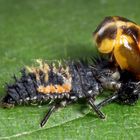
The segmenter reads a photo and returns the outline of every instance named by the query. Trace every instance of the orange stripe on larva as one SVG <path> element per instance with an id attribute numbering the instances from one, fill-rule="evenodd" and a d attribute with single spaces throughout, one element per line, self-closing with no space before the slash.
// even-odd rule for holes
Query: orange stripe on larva
<path id="1" fill-rule="evenodd" d="M 71 88 L 71 85 L 70 84 L 56 85 L 51 85 L 53 84 L 43 87 L 45 86 L 39 86 L 37 90 L 39 92 L 46 94 L 58 93 L 59 94 L 67 92 L 70 92 Z"/>
<path id="2" fill-rule="evenodd" d="M 63 84 L 63 87 L 67 93 L 68 92 L 71 90 L 71 86 L 68 84 Z"/>

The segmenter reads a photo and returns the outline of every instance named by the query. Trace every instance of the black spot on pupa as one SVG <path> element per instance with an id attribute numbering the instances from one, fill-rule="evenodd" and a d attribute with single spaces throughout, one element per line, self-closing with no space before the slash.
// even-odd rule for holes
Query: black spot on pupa
<path id="1" fill-rule="evenodd" d="M 136 26 L 132 26 L 128 28 L 126 26 L 122 26 L 123 32 L 123 34 L 125 34 L 134 38 L 136 42 L 138 42 L 139 34 L 139 30 Z"/>
<path id="2" fill-rule="evenodd" d="M 126 18 L 118 16 L 116 16 L 117 19 L 124 22 L 131 22 L 135 24 L 136 24 L 136 23 L 130 20 L 129 20 Z"/>
<path id="3" fill-rule="evenodd" d="M 106 38 L 111 39 L 115 39 L 116 37 L 117 31 L 117 27 L 115 26 L 111 26 L 109 27 L 105 30 L 104 31 L 103 33 L 98 35 L 97 40 L 96 40 L 98 44 L 100 44 L 102 40 Z"/>
<path id="4" fill-rule="evenodd" d="M 109 16 L 110 17 L 105 17 L 105 18 L 99 25 L 96 29 L 94 33 L 93 31 L 93 35 L 97 33 L 102 27 L 109 23 L 114 22 L 114 21 L 113 17 Z"/>

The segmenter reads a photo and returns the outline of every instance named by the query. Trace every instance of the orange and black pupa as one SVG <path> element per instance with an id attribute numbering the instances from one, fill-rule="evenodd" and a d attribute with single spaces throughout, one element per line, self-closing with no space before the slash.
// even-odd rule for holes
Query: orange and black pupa
<path id="1" fill-rule="evenodd" d="M 59 65 L 55 66 L 54 63 L 50 64 L 40 60 L 38 61 L 39 65 L 38 67 L 27 67 L 21 71 L 21 77 L 19 78 L 14 77 L 15 82 L 12 84 L 7 84 L 6 89 L 7 95 L 2 99 L 1 105 L 6 108 L 10 108 L 19 105 L 38 104 L 38 105 L 47 103 L 51 103 L 51 107 L 44 118 L 40 123 L 41 127 L 45 124 L 52 113 L 60 107 L 76 102 L 82 99 L 86 101 L 92 108 L 97 114 L 101 118 L 105 118 L 104 114 L 100 111 L 100 107 L 104 106 L 106 104 L 115 100 L 119 100 L 120 102 L 125 103 L 132 104 L 138 100 L 138 96 L 140 87 L 140 84 L 139 86 L 130 81 L 125 84 L 121 80 L 120 74 L 117 68 L 112 65 L 111 63 L 104 59 L 99 58 L 95 58 L 89 63 L 85 62 L 81 60 L 76 62 L 66 62 L 65 66 Z M 96 97 L 100 95 L 104 89 L 111 90 L 115 92 L 106 99 L 102 101 L 96 105 L 95 104 Z M 136 91 L 136 85 L 138 89 Z"/>
<path id="2" fill-rule="evenodd" d="M 139 79 L 140 79 L 140 26 L 135 23 L 134 22 L 122 17 L 116 16 L 112 16 L 114 17 L 107 17 L 101 22 L 97 28 L 94 33 L 94 38 L 96 42 L 99 52 L 103 53 L 104 54 L 110 54 L 110 55 L 119 67 L 123 70 L 127 70 L 131 72 Z"/>

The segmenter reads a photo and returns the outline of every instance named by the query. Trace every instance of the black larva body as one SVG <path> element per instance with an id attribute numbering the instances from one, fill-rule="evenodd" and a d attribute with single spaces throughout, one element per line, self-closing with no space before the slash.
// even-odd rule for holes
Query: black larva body
<path id="1" fill-rule="evenodd" d="M 28 72 L 24 68 L 21 72 L 21 78 L 17 79 L 14 75 L 15 83 L 11 84 L 8 84 L 6 88 L 7 94 L 2 101 L 2 105 L 5 107 L 11 107 L 16 105 L 27 104 L 36 104 L 45 103 L 50 101 L 54 102 L 52 106 L 45 117 L 41 123 L 41 127 L 45 124 L 51 114 L 54 110 L 62 105 L 66 105 L 75 102 L 80 99 L 85 99 L 88 103 L 98 115 L 101 119 L 105 117 L 103 113 L 98 109 L 108 103 L 114 100 L 119 99 L 120 102 L 133 104 L 138 98 L 138 94 L 139 90 L 135 90 L 136 84 L 134 82 L 132 83 L 129 79 L 129 83 L 126 83 L 121 80 L 119 71 L 109 62 L 107 60 L 99 58 L 94 59 L 90 64 L 84 63 L 83 61 L 67 63 L 66 65 L 69 69 L 67 72 L 61 65 L 57 69 L 52 65 L 48 65 L 48 71 L 44 68 L 46 64 L 44 64 L 40 69 L 36 69 L 35 68 L 36 72 Z M 45 87 L 49 85 L 62 85 L 66 83 L 66 82 L 70 82 L 71 86 L 71 90 L 69 92 L 57 93 L 58 92 L 50 93 L 43 93 L 38 91 L 38 87 L 42 86 Z M 97 105 L 94 104 L 96 97 L 101 94 L 104 89 L 111 90 L 117 92 Z M 126 84 L 132 84 L 131 97 L 129 91 L 126 86 Z M 133 93 L 134 90 L 136 91 Z"/>

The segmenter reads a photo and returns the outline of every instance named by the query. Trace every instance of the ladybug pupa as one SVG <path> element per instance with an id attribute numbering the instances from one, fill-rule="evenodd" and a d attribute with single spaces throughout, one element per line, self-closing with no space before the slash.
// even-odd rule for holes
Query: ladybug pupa
<path id="1" fill-rule="evenodd" d="M 110 17 L 106 17 L 99 25 L 93 34 L 98 48 L 99 52 L 103 54 L 109 54 L 110 58 L 111 61 L 115 61 L 116 65 L 117 65 L 122 69 L 120 70 L 125 70 L 129 71 L 133 73 L 137 79 L 140 79 L 140 26 L 135 23 L 134 22 L 122 17 L 116 16 L 111 17 L 110 15 Z"/>
<path id="2" fill-rule="evenodd" d="M 19 78 L 14 77 L 15 82 L 11 84 L 7 84 L 6 89 L 7 94 L 2 100 L 1 105 L 5 108 L 10 108 L 19 105 L 45 104 L 50 103 L 50 108 L 44 118 L 40 123 L 41 127 L 44 126 L 47 121 L 52 113 L 53 112 L 62 106 L 65 106 L 79 101 L 80 100 L 84 100 L 87 102 L 100 118 L 104 119 L 105 116 L 100 109 L 103 106 L 115 100 L 117 100 L 122 103 L 132 104 L 136 102 L 138 99 L 140 84 L 135 85 L 135 82 L 131 82 L 131 80 L 126 83 L 121 81 L 121 77 L 120 73 L 116 67 L 115 67 L 108 61 L 99 57 L 100 58 L 94 58 L 88 63 L 82 60 L 76 62 L 70 61 L 72 62 L 66 62 L 66 64 L 62 66 L 61 64 L 55 65 L 54 63 L 48 64 L 44 61 L 38 60 L 39 66 L 37 67 L 28 67 L 22 70 L 21 71 L 21 77 Z M 96 97 L 101 95 L 104 90 L 110 90 L 114 93 L 102 101 L 98 104 L 95 104 Z M 137 85 L 137 90 L 135 89 Z"/>

